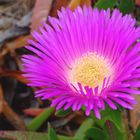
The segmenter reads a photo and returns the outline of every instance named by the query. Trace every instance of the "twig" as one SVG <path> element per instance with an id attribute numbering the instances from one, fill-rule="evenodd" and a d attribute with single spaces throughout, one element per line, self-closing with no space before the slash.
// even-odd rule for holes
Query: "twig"
<path id="1" fill-rule="evenodd" d="M 22 72 L 20 71 L 4 70 L 2 68 L 0 71 L 0 76 L 3 77 L 10 77 L 14 78 L 19 81 L 26 84 L 28 83 L 28 80 L 24 77 L 22 76 Z"/>
<path id="2" fill-rule="evenodd" d="M 26 129 L 25 125 L 23 121 L 10 107 L 7 103 L 6 100 L 3 105 L 3 109 L 4 107 L 2 114 L 3 112 L 3 114 L 12 125 L 18 130 L 26 130 Z"/>
<path id="3" fill-rule="evenodd" d="M 0 113 L 2 113 L 3 107 L 4 98 L 3 97 L 2 87 L 0 83 Z"/>
<path id="4" fill-rule="evenodd" d="M 4 99 L 3 94 L 3 92 L 1 84 L 0 85 L 0 106 L 1 104 L 0 109 L 0 113 L 2 113 L 7 119 L 16 129 L 21 130 L 26 130 L 26 128 L 23 120 L 15 113 Z"/>

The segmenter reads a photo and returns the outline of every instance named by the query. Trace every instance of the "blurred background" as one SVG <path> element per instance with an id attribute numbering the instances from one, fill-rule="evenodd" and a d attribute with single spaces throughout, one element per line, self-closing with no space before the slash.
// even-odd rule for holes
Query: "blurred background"
<path id="1" fill-rule="evenodd" d="M 30 123 L 32 119 L 43 113 L 50 103 L 49 101 L 43 101 L 34 98 L 34 90 L 36 90 L 25 85 L 29 82 L 21 75 L 22 66 L 20 58 L 24 54 L 28 53 L 24 47 L 27 43 L 28 39 L 32 38 L 30 33 L 34 30 L 38 30 L 38 26 L 40 26 L 43 20 L 47 22 L 47 16 L 52 16 L 57 17 L 57 12 L 62 6 L 65 7 L 69 6 L 72 10 L 79 5 L 89 5 L 93 7 L 104 8 L 104 9 L 111 8 L 118 8 L 125 14 L 129 13 L 133 17 L 137 19 L 137 26 L 140 26 L 140 0 L 95 0 L 33 0 L 0 0 L 0 130 L 26 130 L 28 128 L 26 126 Z M 71 136 L 75 133 L 75 131 L 85 118 L 81 112 L 77 112 L 69 114 L 61 118 L 55 116 L 51 109 L 50 113 L 44 120 L 37 128 L 38 131 L 43 132 L 47 130 L 47 125 L 49 121 L 58 133 L 66 135 Z M 126 112 L 127 117 L 126 121 L 129 123 L 129 127 L 132 131 L 139 125 L 140 121 L 140 96 L 136 96 L 139 103 L 132 112 Z M 0 138 L 5 137 L 3 131 L 0 131 Z"/>

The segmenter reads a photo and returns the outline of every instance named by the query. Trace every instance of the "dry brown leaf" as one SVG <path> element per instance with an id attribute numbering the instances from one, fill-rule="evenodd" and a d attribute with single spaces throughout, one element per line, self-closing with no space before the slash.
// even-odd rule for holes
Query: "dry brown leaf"
<path id="1" fill-rule="evenodd" d="M 140 6 L 140 0 L 135 0 L 135 3 Z"/>
<path id="2" fill-rule="evenodd" d="M 28 36 L 23 36 L 19 37 L 14 40 L 10 42 L 7 42 L 3 48 L 0 52 L 0 58 L 1 58 L 5 55 L 10 52 L 13 52 L 17 49 L 24 47 L 26 44 L 27 46 L 27 40 L 31 39 L 33 37 L 30 35 L 26 35 Z"/>
<path id="3" fill-rule="evenodd" d="M 3 95 L 2 87 L 0 83 L 0 113 L 2 113 L 4 100 Z"/>
<path id="4" fill-rule="evenodd" d="M 79 4 L 80 6 L 81 0 L 72 0 L 69 5 L 69 6 L 73 11 Z"/>
<path id="5" fill-rule="evenodd" d="M 131 122 L 131 126 L 135 129 L 137 128 L 140 123 L 140 96 L 139 95 L 135 95 L 135 99 L 137 100 L 138 104 L 134 106 L 134 109 L 130 111 Z"/>
<path id="6" fill-rule="evenodd" d="M 31 28 L 32 32 L 34 30 L 38 30 L 38 28 L 42 23 L 43 21 L 47 21 L 46 20 L 51 8 L 53 0 L 36 0 L 36 3 L 34 8 L 33 11 L 32 21 Z"/>
<path id="7" fill-rule="evenodd" d="M 44 0 L 37 0 L 33 11 L 32 22 L 31 27 L 32 31 L 36 29 L 38 29 L 38 28 L 42 23 L 42 21 L 47 19 L 48 14 L 50 13 L 51 16 L 56 16 L 57 10 L 59 10 L 63 5 L 64 7 L 68 5 L 69 1 L 70 1 L 69 7 L 72 9 L 76 8 L 78 5 L 82 5 L 86 4 L 87 5 L 91 5 L 91 0 L 67 0 L 61 1 L 63 0 L 58 0 L 54 1 L 53 6 L 52 6 L 52 4 L 53 0 L 46 0 L 48 1 Z M 26 45 L 28 44 L 27 41 L 28 40 L 32 38 L 31 34 L 26 36 L 22 36 L 17 38 L 13 41 L 6 43 L 3 50 L 1 50 L 0 54 L 0 58 L 1 58 L 8 53 L 11 52 L 15 51 L 17 49 L 21 48 Z M 52 7 L 52 9 L 51 10 L 51 5 Z"/>
<path id="8" fill-rule="evenodd" d="M 19 81 L 26 84 L 28 83 L 28 80 L 24 77 L 22 76 L 22 72 L 20 71 L 4 70 L 1 70 L 0 72 L 0 76 L 3 76 L 10 77 L 14 78 Z"/>
<path id="9" fill-rule="evenodd" d="M 6 44 L 6 48 L 10 51 L 14 51 L 13 50 L 21 48 L 28 44 L 27 41 L 33 37 L 31 35 L 27 35 L 27 36 L 18 37 L 18 38 L 11 42 L 9 42 Z"/>
<path id="10" fill-rule="evenodd" d="M 92 2 L 92 0 L 81 0 L 81 4 L 84 5 L 90 6 Z"/>
<path id="11" fill-rule="evenodd" d="M 32 116 L 30 117 L 35 117 L 39 115 L 43 112 L 44 112 L 44 109 L 40 109 L 32 108 L 27 108 L 29 109 L 24 109 L 24 111 L 23 111 L 25 115 Z"/>
<path id="12" fill-rule="evenodd" d="M 69 4 L 70 0 L 56 0 L 55 2 L 54 0 L 52 7 L 50 11 L 50 14 L 48 15 L 55 17 L 57 17 L 57 10 L 60 10 L 62 8 L 60 7 L 65 7 Z"/>
<path id="13" fill-rule="evenodd" d="M 91 5 L 91 0 L 72 0 L 69 5 L 69 6 L 73 11 L 77 6 L 82 5 L 87 5 L 87 6 Z"/>

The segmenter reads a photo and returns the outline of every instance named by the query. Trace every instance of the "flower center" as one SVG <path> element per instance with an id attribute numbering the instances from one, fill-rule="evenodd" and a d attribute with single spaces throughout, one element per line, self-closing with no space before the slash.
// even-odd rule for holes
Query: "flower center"
<path id="1" fill-rule="evenodd" d="M 109 64 L 104 58 L 100 56 L 95 53 L 88 53 L 84 55 L 81 58 L 77 59 L 73 66 L 71 71 L 70 78 L 71 83 L 75 85 L 79 82 L 80 83 L 84 86 L 96 87 L 97 86 L 101 87 L 101 86 L 103 82 L 104 78 L 110 76 L 111 72 L 111 69 Z"/>

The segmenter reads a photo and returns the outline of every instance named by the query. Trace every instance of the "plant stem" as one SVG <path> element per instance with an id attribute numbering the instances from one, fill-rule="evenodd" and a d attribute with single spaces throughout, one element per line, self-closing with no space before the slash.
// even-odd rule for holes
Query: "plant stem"
<path id="1" fill-rule="evenodd" d="M 109 119 L 108 121 L 107 119 L 106 124 L 108 129 L 109 135 L 110 133 L 111 140 L 115 140 L 115 139 L 112 127 Z"/>

